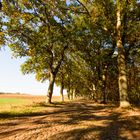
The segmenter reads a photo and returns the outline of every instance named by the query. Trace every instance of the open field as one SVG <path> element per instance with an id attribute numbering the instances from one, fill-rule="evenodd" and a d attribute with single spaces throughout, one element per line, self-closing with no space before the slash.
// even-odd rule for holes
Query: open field
<path id="1" fill-rule="evenodd" d="M 0 98 L 1 100 L 5 98 L 9 98 L 9 100 L 14 98 L 15 100 L 15 98 L 18 99 L 26 100 L 27 101 L 28 99 L 29 102 L 27 103 L 31 102 L 29 103 L 36 102 L 44 102 L 46 98 L 46 96 L 39 96 L 38 94 L 38 96 L 23 94 L 0 94 Z M 60 97 L 58 96 L 53 96 L 52 100 L 55 101 L 60 101 Z"/>
<path id="2" fill-rule="evenodd" d="M 36 103 L 45 102 L 46 98 L 46 96 L 37 96 L 22 94 L 0 94 L 0 109 L 4 108 L 5 109 L 7 108 L 8 109 L 10 108 L 11 110 L 11 107 L 15 107 L 16 105 L 16 107 L 26 105 L 31 105 Z M 60 96 L 53 96 L 52 101 L 54 102 L 58 101 L 57 102 L 61 100 Z M 66 96 L 65 99 L 67 100 Z"/>
<path id="3" fill-rule="evenodd" d="M 46 106 L 44 102 L 45 102 L 46 96 L 38 96 L 17 94 L 0 94 L 0 114 L 1 112 L 0 116 L 2 116 L 2 115 L 6 117 L 7 116 L 13 115 L 16 116 L 26 115 L 32 113 L 39 112 L 46 108 Z M 56 103 L 57 102 L 61 100 L 59 96 L 53 96 L 52 101 Z M 67 98 L 66 99 L 67 101 Z"/>
<path id="4" fill-rule="evenodd" d="M 14 99 L 21 99 L 22 95 L 14 95 L 13 100 L 7 102 L 11 102 L 11 109 L 4 110 L 0 110 L 0 140 L 55 140 L 59 139 L 64 140 L 140 140 L 140 109 L 136 108 L 130 109 L 124 110 L 126 109 L 120 109 L 113 105 L 103 105 L 88 101 L 81 100 L 77 101 L 61 103 L 56 102 L 52 105 L 48 105 L 43 103 L 39 103 L 39 101 L 44 101 L 44 97 L 36 98 L 36 96 L 32 97 L 27 95 L 21 100 L 26 100 L 25 104 L 18 106 L 14 104 L 12 104 L 14 102 L 18 102 Z M 9 95 L 6 95 L 6 97 L 1 96 L 0 101 L 4 99 L 3 107 Z M 55 100 L 59 100 L 59 98 L 55 96 Z"/>

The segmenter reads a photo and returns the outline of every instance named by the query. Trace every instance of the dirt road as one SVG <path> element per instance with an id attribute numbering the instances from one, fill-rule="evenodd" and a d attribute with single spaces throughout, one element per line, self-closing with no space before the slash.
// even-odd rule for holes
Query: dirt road
<path id="1" fill-rule="evenodd" d="M 5 121 L 0 123 L 0 140 L 140 140 L 140 113 L 139 109 L 129 110 L 122 110 L 110 105 L 104 105 L 96 104 L 89 102 L 83 101 L 79 102 L 66 103 L 62 105 L 58 105 L 54 107 L 46 107 L 46 110 L 36 114 L 31 114 L 28 116 L 15 117 L 9 118 Z"/>

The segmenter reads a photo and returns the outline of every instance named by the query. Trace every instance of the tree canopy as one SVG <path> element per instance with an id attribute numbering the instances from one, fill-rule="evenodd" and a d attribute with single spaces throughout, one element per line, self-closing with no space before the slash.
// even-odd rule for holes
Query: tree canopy
<path id="1" fill-rule="evenodd" d="M 76 0 L 72 1 L 58 0 L 50 0 L 46 1 L 40 0 L 24 0 L 20 1 L 12 0 L 4 0 L 0 6 L 2 16 L 0 19 L 0 43 L 8 45 L 11 49 L 16 57 L 26 57 L 26 60 L 21 67 L 24 74 L 35 73 L 36 79 L 42 82 L 49 79 L 50 83 L 47 96 L 47 102 L 51 103 L 51 99 L 53 91 L 53 84 L 61 85 L 62 89 L 66 88 L 70 96 L 82 96 L 94 99 L 95 100 L 102 100 L 105 104 L 107 100 L 114 101 L 120 101 L 120 105 L 124 106 L 133 100 L 133 95 L 140 91 L 139 82 L 139 73 L 140 65 L 139 67 L 140 51 L 140 10 L 139 12 L 140 2 L 136 0 L 89 0 Z M 140 95 L 138 94 L 136 99 L 140 99 Z M 128 94 L 128 92 L 135 92 L 132 94 Z"/>

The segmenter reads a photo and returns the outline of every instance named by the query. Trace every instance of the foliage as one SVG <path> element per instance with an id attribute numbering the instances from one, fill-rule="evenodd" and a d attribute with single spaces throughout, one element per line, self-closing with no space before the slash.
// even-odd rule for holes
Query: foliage
<path id="1" fill-rule="evenodd" d="M 5 21 L 3 16 L 0 20 L 2 27 L 0 32 L 2 39 L 0 39 L 1 44 L 7 43 L 13 52 L 14 56 L 19 57 L 25 57 L 26 59 L 21 68 L 24 74 L 33 73 L 36 75 L 36 79 L 43 82 L 49 78 L 50 84 L 48 91 L 49 98 L 51 99 L 54 81 L 58 85 L 62 85 L 70 93 L 76 93 L 76 96 L 87 96 L 93 99 L 100 100 L 105 100 L 118 101 L 122 94 L 120 88 L 123 84 L 117 84 L 123 72 L 121 63 L 123 63 L 123 68 L 126 73 L 123 75 L 128 78 L 125 82 L 126 86 L 128 81 L 128 89 L 132 88 L 134 84 L 138 85 L 138 78 L 132 79 L 132 74 L 137 78 L 139 74 L 135 72 L 135 68 L 139 69 L 139 65 L 140 29 L 140 14 L 139 9 L 140 5 L 138 1 L 134 0 L 129 1 L 125 0 L 113 2 L 115 0 L 92 0 L 58 1 L 53 0 L 51 1 L 34 0 L 26 1 L 27 0 L 20 1 L 16 1 L 3 1 L 2 14 L 6 19 Z M 119 10 L 120 17 L 117 16 Z M 127 89 L 126 90 L 126 96 L 128 96 Z M 121 23 L 118 28 L 119 20 Z M 121 42 L 120 46 L 117 45 Z M 117 55 L 114 55 L 116 51 Z M 121 59 L 122 56 L 125 59 Z"/>
<path id="2" fill-rule="evenodd" d="M 140 87 L 136 88 L 132 88 L 130 92 L 129 90 L 129 99 L 132 104 L 134 104 L 139 105 L 140 101 Z"/>

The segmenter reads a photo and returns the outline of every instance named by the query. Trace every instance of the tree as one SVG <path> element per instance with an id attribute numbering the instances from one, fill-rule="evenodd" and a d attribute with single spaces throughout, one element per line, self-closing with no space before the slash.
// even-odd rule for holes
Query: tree
<path id="1" fill-rule="evenodd" d="M 121 24 L 122 16 L 122 8 L 124 8 L 120 5 L 124 5 L 124 1 L 120 2 L 122 1 L 118 0 L 116 1 L 117 11 L 116 15 L 117 17 L 117 23 L 116 27 L 117 31 L 117 40 L 118 56 L 118 60 L 119 76 L 119 86 L 120 102 L 120 106 L 122 107 L 129 106 L 127 91 L 127 84 L 126 69 L 126 64 L 125 64 L 126 62 L 124 52 L 125 51 L 123 47 L 122 36 L 121 37 L 122 31 L 122 22 Z"/>
<path id="2" fill-rule="evenodd" d="M 2 7 L 2 2 L 0 0 L 0 48 L 2 44 L 3 46 L 5 42 L 4 38 L 4 34 L 2 26 L 3 22 L 2 21 L 2 11 L 1 13 Z"/>
<path id="3" fill-rule="evenodd" d="M 127 54 L 129 50 L 126 50 L 128 46 L 132 48 L 134 48 L 134 44 L 133 40 L 135 40 L 138 44 L 138 33 L 140 28 L 139 27 L 139 21 L 138 2 L 134 0 L 130 1 L 125 0 L 121 1 L 119 1 L 119 0 L 115 2 L 112 0 L 99 1 L 77 1 L 82 8 L 83 6 L 83 12 L 86 8 L 86 12 L 85 12 L 83 13 L 88 15 L 87 16 L 83 15 L 87 18 L 89 18 L 92 23 L 91 25 L 87 24 L 89 33 L 94 32 L 93 39 L 93 40 L 99 42 L 101 39 L 101 43 L 105 47 L 101 50 L 105 50 L 108 46 L 111 46 L 108 44 L 112 44 L 112 51 L 117 45 L 118 54 L 118 58 L 117 56 L 118 62 L 118 67 L 119 73 L 118 77 L 119 81 L 118 80 L 119 85 L 119 89 L 120 105 L 122 107 L 129 106 L 128 98 L 127 85 L 127 79 L 126 74 L 127 76 L 127 70 L 126 66 L 127 62 Z M 100 63 L 104 63 L 105 58 L 103 58 L 98 64 L 98 74 L 100 78 L 101 76 L 101 65 Z M 95 35 L 97 35 L 100 33 L 102 35 L 95 39 Z M 106 34 L 106 38 L 103 38 L 104 34 Z M 92 3 L 91 7 L 88 3 Z M 102 57 L 101 53 L 100 55 L 99 53 L 99 57 Z M 110 55 L 113 54 L 111 51 Z M 139 30 L 134 30 L 137 28 Z M 130 37 L 132 40 L 130 42 Z M 88 56 L 87 54 L 85 58 Z M 88 27 L 93 26 L 90 28 Z M 133 19 L 131 18 L 134 17 Z"/>
<path id="4" fill-rule="evenodd" d="M 9 2 L 9 1 L 3 3 L 4 5 L 4 13 L 7 17 L 7 34 L 10 41 L 9 47 L 10 47 L 16 57 L 26 57 L 27 59 L 22 66 L 22 70 L 24 74 L 29 73 L 35 73 L 38 80 L 43 81 L 49 79 L 49 84 L 46 103 L 51 103 L 51 101 L 55 79 L 64 58 L 64 54 L 69 46 L 69 41 L 68 39 L 70 35 L 70 31 L 67 30 L 68 23 L 70 22 L 70 17 L 67 19 L 68 13 L 65 17 L 66 12 L 63 10 L 61 10 L 61 7 L 66 7 L 66 2 L 62 2 L 58 1 L 58 2 L 53 1 L 45 2 L 39 0 L 37 1 L 21 1 L 23 2 L 13 1 Z"/>
<path id="5" fill-rule="evenodd" d="M 61 69 L 60 67 L 59 71 L 56 78 L 55 82 L 57 86 L 60 86 L 60 89 L 61 101 L 64 102 L 64 94 L 63 93 L 64 89 L 65 85 L 64 87 L 65 83 L 64 85 L 65 78 L 64 80 L 65 77 L 63 76 L 67 73 L 66 72 L 64 69 L 65 64 L 64 66 L 64 59 L 61 66 Z"/>
<path id="6" fill-rule="evenodd" d="M 117 11 L 116 13 L 117 17 L 117 22 L 116 26 L 117 32 L 117 41 L 118 55 L 118 59 L 119 77 L 119 85 L 120 101 L 120 105 L 121 107 L 125 107 L 130 106 L 130 105 L 128 101 L 128 94 L 127 87 L 128 89 L 127 80 L 127 71 L 126 64 L 128 55 L 126 55 L 126 51 L 127 53 L 129 52 L 125 49 L 126 47 L 127 46 L 135 48 L 134 47 L 134 43 L 133 43 L 128 40 L 128 35 L 129 37 L 131 36 L 131 40 L 133 38 L 131 35 L 136 36 L 134 35 L 137 34 L 137 31 L 132 29 L 136 29 L 137 26 L 139 31 L 140 28 L 139 23 L 137 16 L 137 12 L 138 8 L 137 5 L 138 5 L 137 1 L 133 0 L 132 1 L 124 0 L 122 1 L 118 0 L 116 1 Z M 131 17 L 134 16 L 134 18 L 132 22 L 130 21 L 132 20 Z M 135 41 L 137 42 L 137 38 L 135 37 Z M 130 49 L 129 47 L 128 51 Z M 131 34 L 130 33 L 131 31 Z"/>
<path id="7" fill-rule="evenodd" d="M 0 10 L 2 10 L 2 2 L 0 0 Z"/>
<path id="8" fill-rule="evenodd" d="M 3 10 L 8 22 L 4 24 L 6 27 L 7 39 L 10 40 L 10 46 L 14 53 L 18 56 L 27 58 L 27 61 L 22 66 L 23 73 L 35 73 L 38 80 L 43 81 L 49 78 L 50 82 L 48 90 L 48 97 L 47 102 L 51 103 L 51 99 L 54 82 L 61 86 L 61 93 L 65 87 L 70 93 L 75 93 L 80 96 L 87 96 L 101 100 L 102 99 L 104 103 L 108 100 L 117 100 L 120 96 L 120 106 L 123 107 L 129 106 L 127 86 L 127 76 L 129 81 L 128 73 L 128 69 L 131 64 L 130 59 L 135 60 L 136 63 L 136 58 L 132 55 L 135 50 L 138 55 L 140 34 L 139 3 L 135 0 L 127 1 L 129 0 L 103 0 L 79 0 L 67 2 L 65 1 L 44 1 L 40 0 L 34 1 L 25 1 L 20 2 L 12 0 L 3 2 Z M 92 89 L 95 85 L 96 92 Z M 118 54 L 114 57 L 115 52 Z M 116 77 L 117 74 L 119 78 L 112 78 Z"/>

